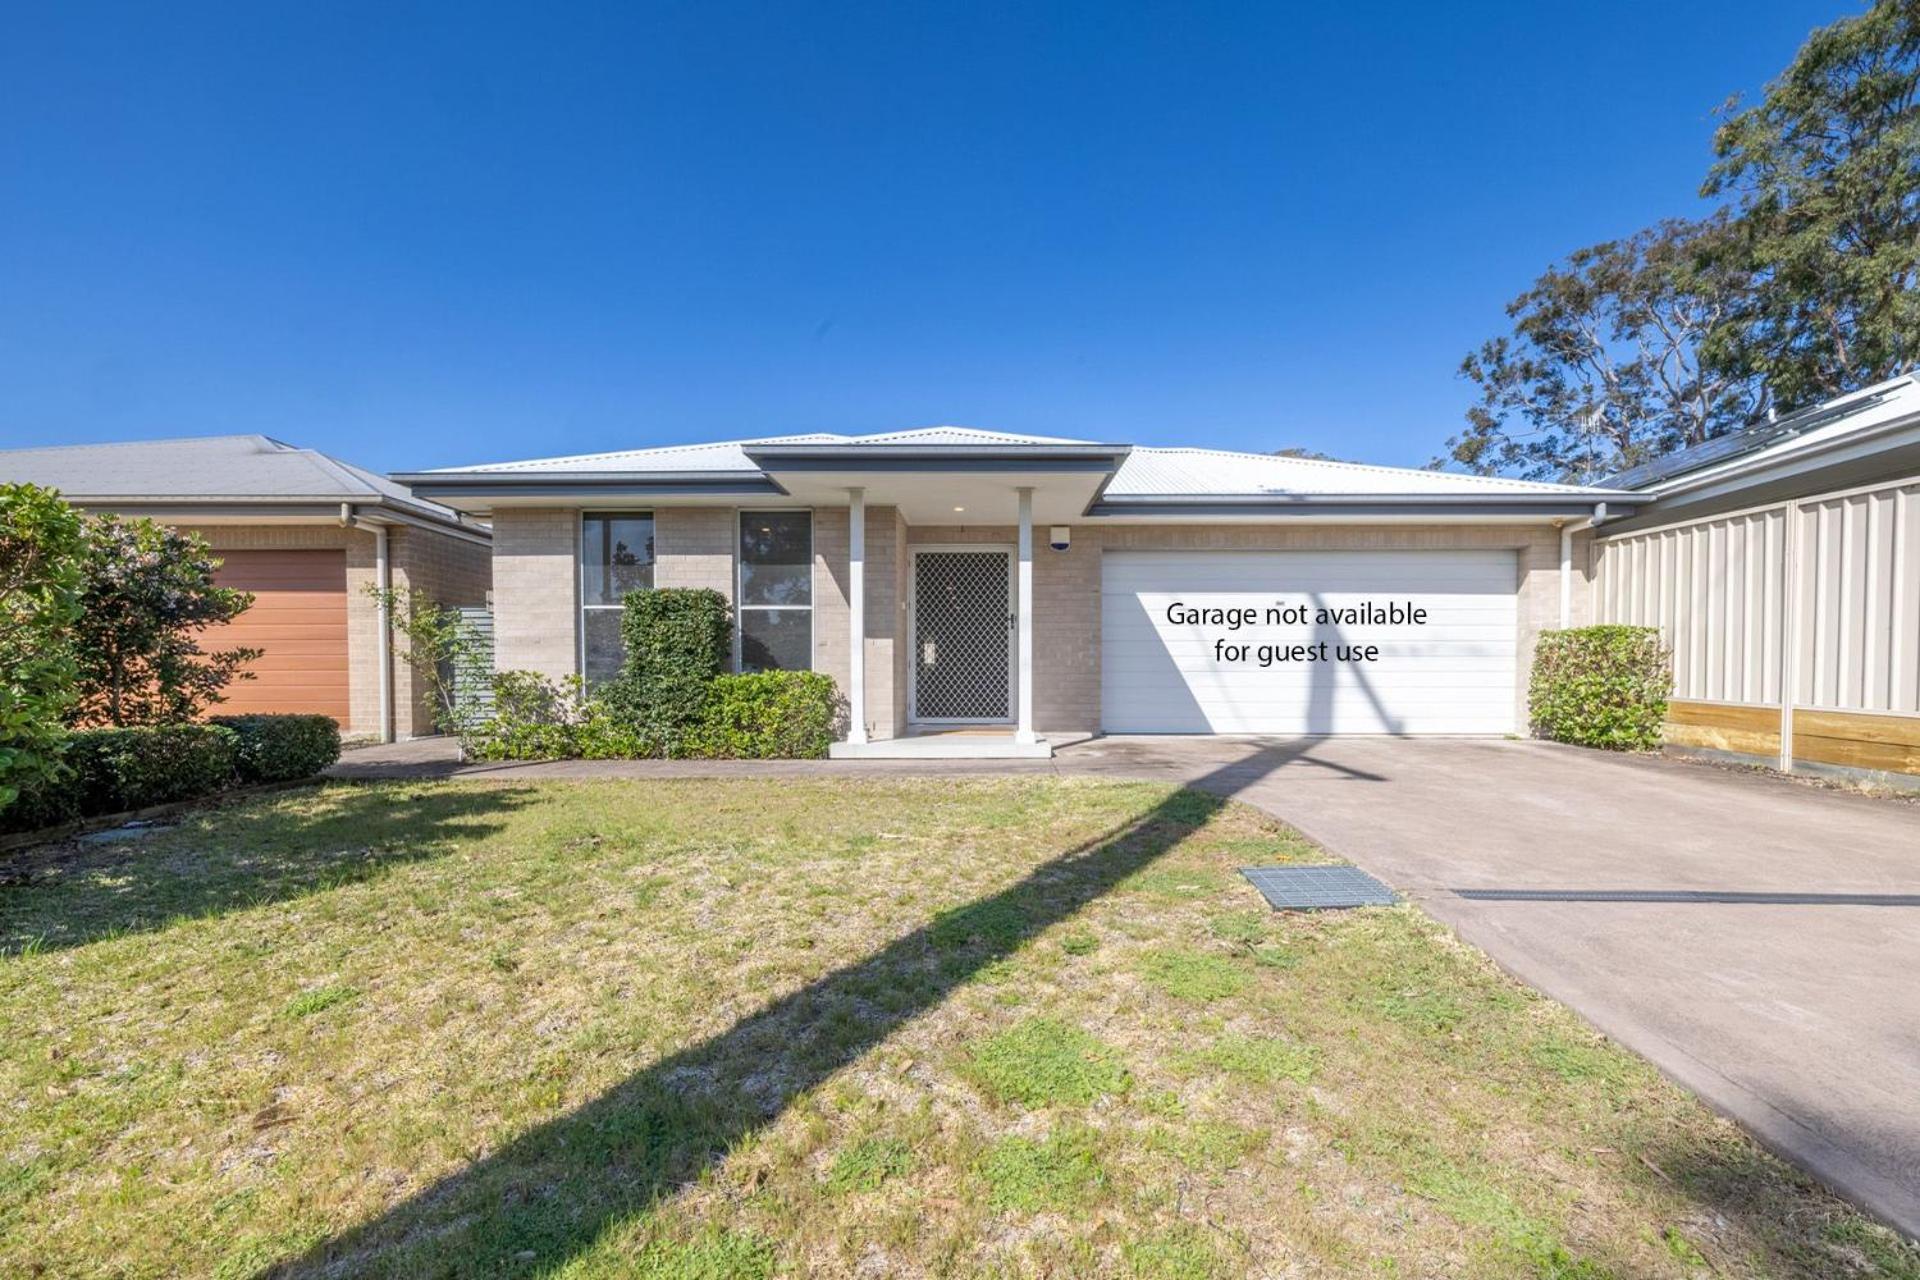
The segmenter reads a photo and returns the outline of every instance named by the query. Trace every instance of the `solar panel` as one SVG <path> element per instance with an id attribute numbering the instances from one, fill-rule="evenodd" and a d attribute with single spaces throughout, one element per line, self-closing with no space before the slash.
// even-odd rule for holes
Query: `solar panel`
<path id="1" fill-rule="evenodd" d="M 1339 865 L 1242 868 L 1241 873 L 1276 910 L 1317 910 L 1342 909 L 1373 905 L 1390 905 L 1399 900 L 1388 886 L 1355 867 Z"/>
<path id="2" fill-rule="evenodd" d="M 1834 404 L 1817 405 L 1774 421 L 1757 423 L 1605 477 L 1599 483 L 1604 487 L 1618 489 L 1639 489 L 1748 452 L 1755 452 L 1874 406 L 1891 394 L 1891 390 L 1875 394 L 1863 395 Z"/>

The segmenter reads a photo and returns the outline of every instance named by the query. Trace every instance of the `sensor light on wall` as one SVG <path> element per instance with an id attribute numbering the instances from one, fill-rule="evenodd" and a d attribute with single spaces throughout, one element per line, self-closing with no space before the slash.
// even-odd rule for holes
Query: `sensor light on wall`
<path id="1" fill-rule="evenodd" d="M 1069 550 L 1071 530 L 1069 526 L 1051 526 L 1049 533 L 1049 546 L 1056 551 L 1063 552 Z"/>

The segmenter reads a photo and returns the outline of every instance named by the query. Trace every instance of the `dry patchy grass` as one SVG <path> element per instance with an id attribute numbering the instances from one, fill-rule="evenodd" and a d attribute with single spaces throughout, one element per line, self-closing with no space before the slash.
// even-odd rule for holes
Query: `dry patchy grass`
<path id="1" fill-rule="evenodd" d="M 1027 780 L 908 780 L 333 786 L 209 812 L 141 842 L 38 854 L 0 899 L 0 1274 L 28 1276 L 349 1276 L 1327 1275 L 1617 1277 L 1920 1275 L 1915 1253 L 1762 1153 L 1724 1121 L 1409 909 L 1276 917 L 1233 872 L 1239 865 L 1319 856 L 1300 837 L 1245 808 L 1155 786 Z"/>

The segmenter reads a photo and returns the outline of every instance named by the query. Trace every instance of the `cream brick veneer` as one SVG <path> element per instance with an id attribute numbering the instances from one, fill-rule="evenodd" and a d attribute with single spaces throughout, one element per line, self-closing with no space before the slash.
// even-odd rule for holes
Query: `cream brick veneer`
<path id="1" fill-rule="evenodd" d="M 659 508 L 653 512 L 656 561 L 653 581 L 657 587 L 706 588 L 720 592 L 731 601 L 734 597 L 734 553 L 736 538 L 736 508 Z"/>
<path id="2" fill-rule="evenodd" d="M 418 591 L 440 605 L 451 607 L 484 606 L 493 580 L 490 547 L 416 527 L 395 527 L 389 533 L 389 571 L 393 586 L 398 592 Z M 429 690 L 408 662 L 395 661 L 393 693 L 396 737 L 404 738 L 435 733 L 433 701 Z M 366 593 L 352 584 L 353 568 L 349 566 L 350 590 L 359 591 L 363 603 Z M 356 697 L 359 686 L 357 673 L 351 677 Z M 396 639 L 396 645 L 404 650 L 404 641 Z M 372 565 L 366 570 L 371 581 Z"/>
<path id="3" fill-rule="evenodd" d="M 1511 548 L 1516 554 L 1519 635 L 1517 711 L 1525 724 L 1525 677 L 1539 632 L 1559 625 L 1559 533 L 1545 525 L 1074 525 L 1070 550 L 1055 553 L 1035 533 L 1035 719 L 1040 731 L 1096 730 L 1100 719 L 1100 562 L 1105 550 L 1308 549 L 1398 550 Z M 496 665 L 563 676 L 578 670 L 577 544 L 579 512 L 568 510 L 512 510 L 496 514 L 494 560 Z M 1014 526 L 909 526 L 893 506 L 870 505 L 867 510 L 866 674 L 869 734 L 894 737 L 908 725 L 909 583 L 913 547 L 946 543 L 1016 543 Z M 656 585 L 709 587 L 733 599 L 737 507 L 655 509 Z M 848 509 L 814 510 L 814 668 L 832 676 L 844 691 L 849 675 Z M 1576 534 L 1572 621 L 1579 626 L 1590 618 L 1590 535 Z"/>
<path id="4" fill-rule="evenodd" d="M 500 509 L 493 516 L 494 655 L 496 670 L 530 670 L 557 680 L 578 672 L 578 564 L 579 513 L 571 509 Z"/>
<path id="5" fill-rule="evenodd" d="M 905 603 L 902 564 L 906 526 L 893 506 L 868 505 L 866 512 L 865 674 L 868 733 L 875 738 L 894 737 L 904 722 L 904 651 Z M 849 509 L 821 508 L 814 511 L 814 611 L 813 668 L 832 676 L 844 693 L 850 677 L 850 662 Z"/>

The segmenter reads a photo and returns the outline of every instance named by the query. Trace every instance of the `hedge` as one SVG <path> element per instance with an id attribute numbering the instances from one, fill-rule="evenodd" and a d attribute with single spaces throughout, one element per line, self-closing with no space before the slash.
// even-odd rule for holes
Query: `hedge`
<path id="1" fill-rule="evenodd" d="M 653 747 L 649 754 L 678 754 L 681 737 L 700 716 L 707 697 L 707 686 L 726 671 L 731 659 L 733 625 L 731 605 L 718 591 L 693 588 L 665 588 L 629 593 L 625 598 L 621 626 L 626 659 L 621 676 L 602 691 L 601 697 L 616 719 L 640 733 Z"/>
<path id="2" fill-rule="evenodd" d="M 32 831 L 82 819 L 204 797 L 238 784 L 292 780 L 316 774 L 339 755 L 338 728 L 329 717 L 297 715 L 230 716 L 213 723 L 81 730 L 66 736 L 58 776 L 23 790 L 13 804 L 0 809 L 0 832 Z"/>
<path id="3" fill-rule="evenodd" d="M 1575 629 L 1543 632 L 1536 647 L 1530 680 L 1530 703 L 1533 731 L 1539 738 L 1610 750 L 1649 750 L 1659 747 L 1672 683 L 1669 651 L 1662 645 L 1657 628 L 1602 625 Z"/>
<path id="4" fill-rule="evenodd" d="M 257 714 L 215 717 L 210 722 L 233 730 L 237 736 L 235 767 L 241 783 L 261 783 L 295 780 L 313 776 L 337 761 L 341 748 L 338 724 L 329 716 L 313 714 Z"/>
<path id="5" fill-rule="evenodd" d="M 836 714 L 837 693 L 833 680 L 825 674 L 807 671 L 768 671 L 758 673 L 721 676 L 711 683 L 700 719 L 687 733 L 683 753 L 690 757 L 741 759 L 817 758 L 827 756 Z"/>

